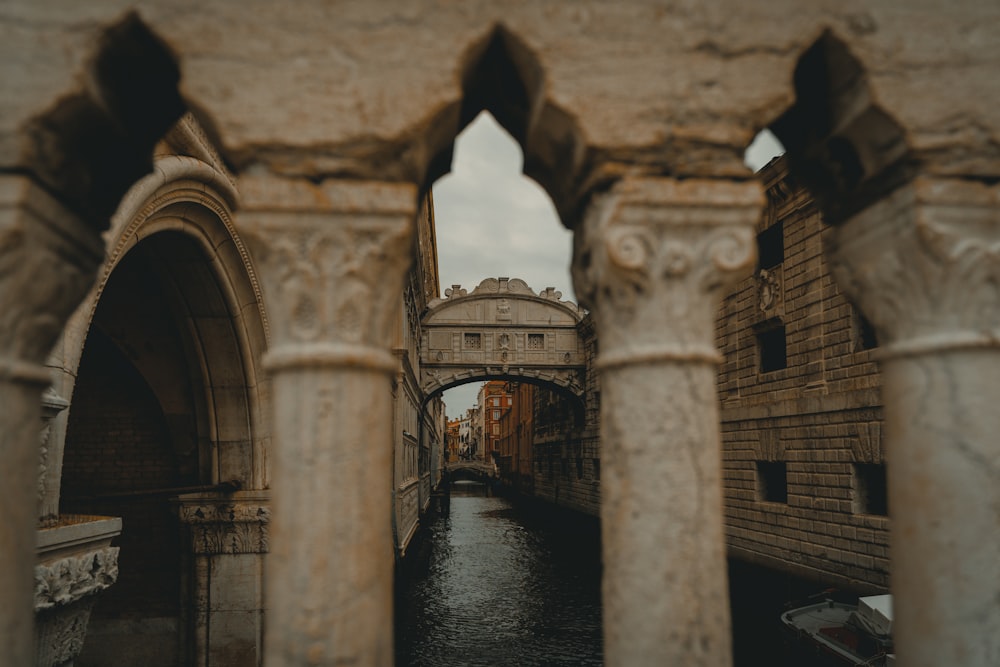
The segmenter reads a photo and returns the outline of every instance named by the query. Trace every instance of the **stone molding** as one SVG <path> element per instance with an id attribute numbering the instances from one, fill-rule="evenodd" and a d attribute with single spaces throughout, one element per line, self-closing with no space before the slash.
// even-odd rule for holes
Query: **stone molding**
<path id="1" fill-rule="evenodd" d="M 875 354 L 880 358 L 919 355 L 952 349 L 1000 347 L 1000 322 L 998 318 L 996 285 L 1000 282 L 1000 186 L 952 179 L 920 178 L 902 187 L 836 228 L 830 238 L 831 269 L 837 280 L 873 323 L 883 344 Z"/>
<path id="2" fill-rule="evenodd" d="M 38 467 L 37 496 L 39 511 L 39 521 L 44 526 L 52 526 L 57 519 L 55 515 L 43 516 L 43 510 L 48 491 L 48 477 L 50 462 L 50 447 L 49 443 L 52 430 L 52 422 L 58 414 L 68 407 L 69 403 L 50 387 L 43 392 L 42 399 L 42 423 L 39 446 L 39 463 Z"/>
<path id="3" fill-rule="evenodd" d="M 756 255 L 754 226 L 760 215 L 764 200 L 759 182 L 749 182 L 639 178 L 621 181 L 607 193 L 595 198 L 575 239 L 573 273 L 577 291 L 595 312 L 601 339 L 601 352 L 597 363 L 602 367 L 666 360 L 683 360 L 718 363 L 721 357 L 712 343 L 716 308 L 723 293 L 750 272 Z"/>
<path id="4" fill-rule="evenodd" d="M 432 299 L 428 305 L 431 310 L 449 302 L 453 302 L 466 297 L 487 296 L 506 294 L 543 299 L 559 304 L 576 315 L 576 319 L 582 318 L 583 313 L 577 304 L 567 300 L 561 300 L 562 293 L 553 287 L 547 287 L 537 293 L 522 279 L 502 277 L 495 278 L 491 277 L 484 279 L 470 292 L 457 283 L 444 290 L 445 298 Z"/>
<path id="5" fill-rule="evenodd" d="M 74 555 L 40 564 L 35 566 L 35 611 L 39 611 L 49 609 L 58 605 L 67 605 L 89 595 L 99 593 L 114 584 L 118 575 L 118 547 L 106 546 L 84 554 Z"/>
<path id="6" fill-rule="evenodd" d="M 197 554 L 236 554 L 267 553 L 269 549 L 269 528 L 271 513 L 267 496 L 261 496 L 238 500 L 197 495 L 199 496 L 181 496 L 178 511 L 181 522 L 189 526 L 192 539 L 192 551 Z"/>

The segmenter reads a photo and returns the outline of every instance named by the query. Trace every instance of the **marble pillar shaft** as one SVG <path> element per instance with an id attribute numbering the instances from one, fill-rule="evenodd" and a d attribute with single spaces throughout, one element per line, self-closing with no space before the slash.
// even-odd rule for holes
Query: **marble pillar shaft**
<path id="1" fill-rule="evenodd" d="M 890 538 L 895 647 L 900 664 L 916 667 L 947 665 L 966 667 L 1000 663 L 1000 512 L 1000 413 L 995 406 L 1000 395 L 1000 187 L 951 179 L 917 178 L 835 229 L 828 248 L 836 278 L 878 328 L 882 371 L 891 530 Z"/>
<path id="2" fill-rule="evenodd" d="M 410 265 L 417 196 L 413 186 L 363 182 L 310 183 L 258 176 L 241 182 L 244 203 L 238 223 L 257 261 L 272 322 L 272 342 L 264 361 L 271 374 L 274 415 L 272 485 L 274 491 L 271 550 L 266 567 L 266 662 L 273 667 L 346 664 L 391 665 L 393 660 L 392 592 L 393 574 L 390 492 L 392 487 L 391 378 L 397 363 L 389 351 L 405 275 Z"/>
<path id="3" fill-rule="evenodd" d="M 32 626 L 34 611 L 32 583 L 35 562 L 41 422 L 41 395 L 52 379 L 43 364 L 69 316 L 90 287 L 104 250 L 98 234 L 26 176 L 8 175 L 0 177 L 0 425 L 0 504 L 5 514 L 0 526 L 0 620 L 0 664 L 32 665 L 34 652 Z"/>
<path id="4" fill-rule="evenodd" d="M 715 667 L 732 663 L 722 506 L 721 451 L 715 367 L 720 357 L 714 346 L 716 307 L 725 290 L 750 273 L 755 255 L 754 226 L 764 202 L 758 183 L 659 179 L 626 179 L 592 202 L 575 240 L 574 275 L 577 291 L 593 310 L 601 349 L 597 362 L 602 374 L 602 516 L 605 663 L 611 667 L 651 664 Z"/>
<path id="5" fill-rule="evenodd" d="M 0 437 L 0 507 L 4 507 L 4 517 L 0 524 L 0 548 L 4 565 L 0 570 L 0 619 L 0 664 L 29 665 L 34 662 L 34 638 L 32 630 L 34 613 L 33 574 L 35 562 L 35 531 L 37 527 L 36 485 L 38 460 L 38 442 L 41 412 L 40 403 L 44 386 L 39 383 L 0 377 L 0 402 L 3 426 Z"/>

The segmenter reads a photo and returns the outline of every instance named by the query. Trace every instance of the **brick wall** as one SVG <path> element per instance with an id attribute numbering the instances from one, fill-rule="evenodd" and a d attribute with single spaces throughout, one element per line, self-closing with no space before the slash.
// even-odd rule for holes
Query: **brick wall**
<path id="1" fill-rule="evenodd" d="M 717 341 L 726 359 L 719 372 L 728 540 L 732 556 L 857 589 L 882 589 L 888 586 L 888 523 L 885 512 L 879 381 L 867 325 L 833 282 L 823 251 L 823 235 L 828 232 L 808 194 L 789 178 L 782 158 L 760 172 L 768 191 L 768 208 L 759 229 L 761 263 L 755 276 L 744 281 L 724 302 L 717 324 Z M 779 337 L 783 329 L 785 359 L 775 358 L 770 336 Z"/>
<path id="2" fill-rule="evenodd" d="M 196 483 L 196 479 L 181 475 L 164 416 L 150 388 L 127 360 L 97 329 L 90 336 L 81 362 L 69 418 L 62 477 L 61 512 L 121 516 L 124 530 L 115 543 L 121 547 L 119 582 L 104 595 L 94 615 L 111 617 L 134 616 L 142 617 L 177 616 L 180 603 L 180 536 L 178 523 L 166 495 L 101 498 L 105 494 L 139 491 Z"/>
<path id="3" fill-rule="evenodd" d="M 550 389 L 539 388 L 535 393 L 533 452 L 533 478 L 534 496 L 556 505 L 598 516 L 600 511 L 599 378 L 592 366 L 598 349 L 592 321 L 588 315 L 578 326 L 584 341 L 587 362 L 586 379 L 586 391 L 582 405 Z"/>

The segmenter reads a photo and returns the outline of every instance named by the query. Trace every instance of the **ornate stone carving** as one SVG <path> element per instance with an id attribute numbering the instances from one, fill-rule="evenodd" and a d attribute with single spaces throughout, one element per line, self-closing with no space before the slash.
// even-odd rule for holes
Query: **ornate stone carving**
<path id="1" fill-rule="evenodd" d="M 35 569 L 35 611 L 48 609 L 58 605 L 66 605 L 88 595 L 97 593 L 109 587 L 117 580 L 119 548 L 108 546 L 95 551 L 37 565 Z"/>
<path id="2" fill-rule="evenodd" d="M 882 347 L 880 356 L 907 355 L 948 348 L 1000 346 L 1000 317 L 997 309 L 1000 274 L 1000 228 L 997 217 L 1000 187 L 965 181 L 921 178 L 889 195 L 834 230 L 828 248 L 835 277 L 875 325 Z"/>
<path id="3" fill-rule="evenodd" d="M 484 279 L 471 294 L 456 285 L 446 291 L 446 298 L 431 300 L 420 322 L 424 338 L 420 353 L 422 390 L 429 395 L 465 381 L 512 377 L 531 378 L 563 388 L 578 396 L 582 394 L 582 378 L 586 360 L 577 330 L 583 313 L 575 303 L 560 300 L 562 294 L 551 287 L 537 294 L 521 279 L 501 277 Z"/>
<path id="4" fill-rule="evenodd" d="M 91 611 L 96 601 L 95 597 L 89 596 L 78 600 L 65 606 L 41 612 L 36 619 L 36 667 L 63 667 L 71 662 L 82 652 Z"/>
<path id="5" fill-rule="evenodd" d="M 397 363 L 387 351 L 374 343 L 389 345 L 412 246 L 414 198 L 411 186 L 393 184 L 333 182 L 317 186 L 303 181 L 286 181 L 276 178 L 252 178 L 240 181 L 246 202 L 238 222 L 258 264 L 271 317 L 274 345 L 267 356 L 269 366 L 324 363 L 371 366 L 391 371 Z"/>
<path id="6" fill-rule="evenodd" d="M 183 500 L 179 508 L 179 515 L 182 522 L 188 525 L 191 531 L 193 552 L 203 554 L 224 554 L 267 553 L 269 549 L 269 526 L 271 515 L 269 506 L 260 502 L 234 502 L 191 499 Z"/>
<path id="7" fill-rule="evenodd" d="M 784 315 L 782 284 L 782 266 L 771 269 L 761 269 L 756 276 L 758 304 L 759 311 L 766 318 L 780 317 Z"/>
<path id="8" fill-rule="evenodd" d="M 718 299 L 725 290 L 748 273 L 756 256 L 752 223 L 758 218 L 763 199 L 758 183 L 634 179 L 621 183 L 593 203 L 575 240 L 573 272 L 577 293 L 595 310 L 600 333 L 603 365 L 662 358 L 683 358 L 716 361 L 719 355 L 710 341 Z"/>
<path id="9" fill-rule="evenodd" d="M 444 290 L 445 299 L 433 299 L 428 306 L 432 308 L 438 306 L 445 300 L 455 301 L 463 297 L 477 296 L 481 297 L 496 294 L 507 294 L 545 299 L 558 303 L 575 312 L 579 311 L 578 305 L 570 301 L 561 301 L 562 293 L 553 287 L 548 287 L 537 294 L 523 279 L 503 277 L 495 278 L 484 278 L 471 293 L 457 284 Z M 509 309 L 510 304 L 506 298 L 498 301 L 496 320 L 501 321 L 510 321 L 509 310 L 503 310 L 504 305 Z"/>

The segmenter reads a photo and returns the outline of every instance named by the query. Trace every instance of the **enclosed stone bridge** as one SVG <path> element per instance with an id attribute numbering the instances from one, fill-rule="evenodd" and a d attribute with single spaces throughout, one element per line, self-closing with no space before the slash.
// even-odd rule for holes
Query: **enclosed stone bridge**
<path id="1" fill-rule="evenodd" d="M 464 480 L 485 482 L 498 477 L 496 466 L 483 461 L 472 460 L 474 461 L 454 461 L 447 463 L 445 467 L 448 473 L 449 481 L 452 482 Z"/>
<path id="2" fill-rule="evenodd" d="M 510 379 L 552 385 L 580 399 L 584 390 L 585 349 L 577 328 L 583 314 L 575 303 L 560 300 L 561 293 L 550 287 L 537 294 L 522 280 L 502 277 L 484 279 L 471 293 L 457 285 L 445 291 L 445 298 L 432 300 L 421 319 L 422 333 L 420 349 L 421 385 L 428 398 L 452 387 L 469 382 L 496 379 Z"/>

